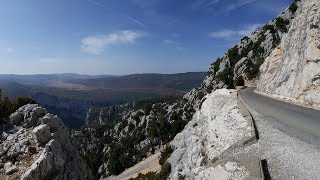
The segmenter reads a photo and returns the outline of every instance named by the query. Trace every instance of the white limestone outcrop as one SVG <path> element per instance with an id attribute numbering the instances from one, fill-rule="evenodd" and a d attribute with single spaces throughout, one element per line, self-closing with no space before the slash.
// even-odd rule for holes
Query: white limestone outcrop
<path id="1" fill-rule="evenodd" d="M 271 52 L 271 53 L 266 59 L 264 63 L 260 68 L 261 73 L 257 87 L 257 91 L 259 92 L 273 95 L 277 97 L 283 98 L 316 107 L 320 107 L 320 0 L 302 0 L 300 4 L 288 33 L 283 37 L 279 46 Z"/>
<path id="2" fill-rule="evenodd" d="M 241 114 L 237 106 L 237 92 L 234 90 L 221 89 L 215 91 L 212 93 L 205 96 L 206 100 L 202 104 L 201 109 L 196 112 L 192 120 L 188 123 L 183 131 L 177 135 L 171 143 L 175 149 L 169 160 L 172 168 L 170 179 L 177 179 L 181 176 L 187 179 L 213 179 L 219 177 L 223 179 L 245 179 L 248 175 L 246 168 L 237 164 L 236 162 L 226 162 L 228 163 L 214 166 L 213 164 L 223 152 L 245 139 L 251 137 L 252 130 L 250 124 Z"/>
<path id="3" fill-rule="evenodd" d="M 79 153 L 73 146 L 69 130 L 64 125 L 61 119 L 48 113 L 45 109 L 35 104 L 29 104 L 20 108 L 10 116 L 10 121 L 13 125 L 2 132 L 0 148 L 0 179 L 18 179 L 29 180 L 52 179 L 77 179 L 81 180 L 92 179 L 92 174 L 85 161 L 81 158 Z"/>

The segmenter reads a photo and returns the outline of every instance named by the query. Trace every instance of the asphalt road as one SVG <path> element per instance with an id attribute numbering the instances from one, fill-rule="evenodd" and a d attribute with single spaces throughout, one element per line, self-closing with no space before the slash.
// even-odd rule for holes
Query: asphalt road
<path id="1" fill-rule="evenodd" d="M 248 88 L 241 91 L 240 95 L 246 102 L 250 106 L 256 111 L 263 115 L 265 120 L 269 121 L 274 127 L 289 135 L 309 143 L 320 146 L 320 111 L 292 104 L 278 100 L 258 94 L 254 93 L 254 88 Z"/>

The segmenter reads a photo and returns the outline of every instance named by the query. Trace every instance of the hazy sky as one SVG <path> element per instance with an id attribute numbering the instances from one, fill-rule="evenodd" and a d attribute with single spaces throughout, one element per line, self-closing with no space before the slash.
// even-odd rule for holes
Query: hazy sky
<path id="1" fill-rule="evenodd" d="M 266 23 L 286 8 L 293 1 L 289 0 L 0 0 L 0 74 L 12 73 L 17 74 L 60 73 L 109 74 L 122 74 L 155 72 L 160 73 L 169 73 L 193 71 L 207 71 L 211 63 L 245 35 Z"/>

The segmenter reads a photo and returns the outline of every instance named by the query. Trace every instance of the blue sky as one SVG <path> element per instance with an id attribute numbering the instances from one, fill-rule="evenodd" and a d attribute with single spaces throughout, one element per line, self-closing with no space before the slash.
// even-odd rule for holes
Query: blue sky
<path id="1" fill-rule="evenodd" d="M 245 35 L 266 23 L 286 8 L 293 1 L 289 0 L 27 0 L 0 0 L 0 74 L 12 73 L 17 74 L 62 73 L 111 74 L 115 75 L 137 73 L 169 73 L 199 71 L 207 71 L 211 63 Z"/>

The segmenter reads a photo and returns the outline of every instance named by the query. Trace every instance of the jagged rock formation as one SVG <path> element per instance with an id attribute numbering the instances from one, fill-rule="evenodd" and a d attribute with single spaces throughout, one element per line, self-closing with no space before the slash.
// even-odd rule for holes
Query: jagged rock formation
<path id="1" fill-rule="evenodd" d="M 156 152 L 160 151 L 164 146 L 174 138 L 176 134 L 180 132 L 191 118 L 194 112 L 192 105 L 188 103 L 186 99 L 169 97 L 162 99 L 137 102 L 123 105 L 101 108 L 92 108 L 88 114 L 87 118 L 89 126 L 80 131 L 75 131 L 73 135 L 78 141 L 80 151 L 86 158 L 94 172 L 104 177 L 120 174 L 124 170 Z M 95 162 L 92 162 L 91 159 L 99 159 Z M 106 159 L 99 158 L 106 157 Z"/>
<path id="2" fill-rule="evenodd" d="M 279 44 L 281 40 L 287 33 L 291 25 L 296 13 L 295 7 L 290 6 L 276 18 L 268 23 L 263 27 L 253 32 L 250 36 L 246 36 L 235 46 L 228 50 L 223 57 L 219 58 L 214 62 L 212 64 L 205 79 L 200 87 L 192 90 L 184 96 L 187 98 L 197 107 L 201 101 L 202 97 L 213 90 L 223 88 L 232 88 L 238 84 L 239 82 L 243 80 L 246 86 L 256 86 L 257 77 L 259 76 L 259 68 L 264 61 L 264 60 Z M 295 1 L 293 5 L 297 5 Z"/>
<path id="3" fill-rule="evenodd" d="M 260 67 L 261 74 L 257 88 L 259 92 L 270 94 L 307 104 L 320 107 L 320 28 L 320 0 L 303 0 L 297 10 L 296 14 L 297 14 L 293 21 L 288 33 L 284 35 L 279 46 L 266 58 L 265 63 Z"/>
<path id="4" fill-rule="evenodd" d="M 210 177 L 212 179 L 245 179 L 250 175 L 247 169 L 235 162 L 229 162 L 224 165 L 214 166 L 215 163 L 223 152 L 239 143 L 251 138 L 252 134 L 251 125 L 241 114 L 237 107 L 237 91 L 222 89 L 207 95 L 202 105 L 201 109 L 196 112 L 193 118 L 181 133 L 179 133 L 171 143 L 175 148 L 175 149 L 169 160 L 172 168 L 171 179 L 178 179 L 179 177 L 183 177 L 187 179 L 201 179 Z"/>
<path id="5" fill-rule="evenodd" d="M 0 150 L 1 159 L 0 160 L 0 179 L 18 179 L 20 178 L 24 180 L 59 179 L 92 179 L 91 172 L 86 163 L 73 146 L 69 130 L 64 125 L 61 119 L 56 116 L 47 113 L 45 109 L 35 104 L 29 104 L 20 108 L 10 116 L 11 125 L 1 125 L 6 127 L 2 133 L 1 139 Z"/>

